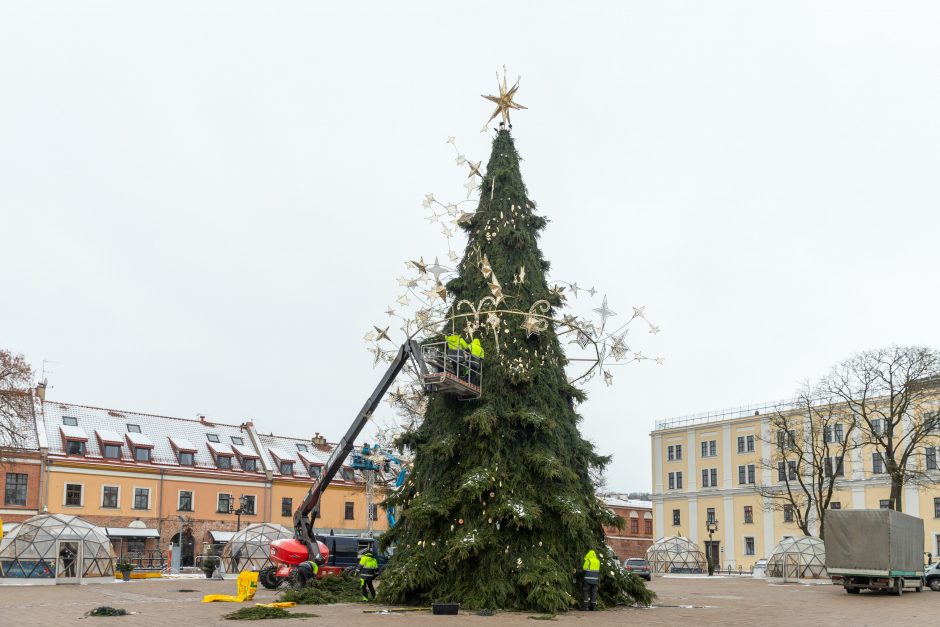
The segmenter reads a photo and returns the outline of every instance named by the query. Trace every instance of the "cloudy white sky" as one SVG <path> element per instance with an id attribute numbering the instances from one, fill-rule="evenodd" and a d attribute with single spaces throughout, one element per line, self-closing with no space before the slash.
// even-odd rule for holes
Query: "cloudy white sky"
<path id="1" fill-rule="evenodd" d="M 478 94 L 493 92 L 497 67 L 523 76 L 513 128 L 530 194 L 551 222 L 541 242 L 556 277 L 596 285 L 621 315 L 642 304 L 664 333 L 636 338 L 634 348 L 667 357 L 665 364 L 618 368 L 614 387 L 592 384 L 582 429 L 604 452 L 614 454 L 608 485 L 621 491 L 650 488 L 649 433 L 656 419 L 790 397 L 796 386 L 856 350 L 893 343 L 940 346 L 938 267 L 940 140 L 940 11 L 935 3 L 798 2 L 252 3 L 230 2 L 5 2 L 0 5 L 0 224 L 4 278 L 0 298 L 0 346 L 26 355 L 38 369 L 49 359 L 50 399 L 229 422 L 253 419 L 264 431 L 339 438 L 379 378 L 361 337 L 395 299 L 404 259 L 443 253 L 440 232 L 423 220 L 423 194 L 457 198 L 465 177 L 445 140 L 451 134 L 470 158 L 487 160 L 490 136 L 478 132 L 492 108 Z"/>

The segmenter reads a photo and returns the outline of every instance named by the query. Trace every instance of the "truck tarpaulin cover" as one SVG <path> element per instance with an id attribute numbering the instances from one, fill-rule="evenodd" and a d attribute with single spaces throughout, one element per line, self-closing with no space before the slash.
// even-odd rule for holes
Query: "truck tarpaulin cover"
<path id="1" fill-rule="evenodd" d="M 877 510 L 835 510 L 827 512 L 825 519 L 826 568 L 870 570 L 919 571 L 923 569 L 924 524 L 922 519 L 892 510 L 881 509 Z"/>

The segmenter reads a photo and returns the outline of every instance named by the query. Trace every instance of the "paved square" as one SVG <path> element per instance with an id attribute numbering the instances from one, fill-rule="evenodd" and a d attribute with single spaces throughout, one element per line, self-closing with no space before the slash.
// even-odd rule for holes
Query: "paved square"
<path id="1" fill-rule="evenodd" d="M 851 625 L 856 626 L 933 625 L 937 622 L 940 592 L 907 593 L 900 598 L 884 594 L 849 595 L 832 585 L 775 585 L 747 578 L 655 578 L 651 585 L 660 597 L 651 609 L 625 608 L 602 612 L 572 612 L 556 617 L 555 624 L 612 626 L 629 624 L 678 626 L 683 625 Z M 175 579 L 78 586 L 46 586 L 36 587 L 0 586 L 0 626 L 7 627 L 38 625 L 101 625 L 186 626 L 238 624 L 220 620 L 222 615 L 246 604 L 219 603 L 201 604 L 202 594 L 234 594 L 235 582 L 199 579 Z M 266 624 L 356 627 L 469 624 L 532 627 L 531 613 L 501 613 L 489 618 L 467 613 L 458 617 L 432 616 L 428 613 L 388 614 L 363 614 L 366 605 L 345 604 L 329 606 L 305 606 L 302 610 L 318 614 L 319 618 L 261 622 Z M 84 612 L 101 605 L 120 607 L 138 614 L 126 617 L 83 618 Z M 261 589 L 255 600 L 265 602 L 274 601 L 277 594 Z"/>

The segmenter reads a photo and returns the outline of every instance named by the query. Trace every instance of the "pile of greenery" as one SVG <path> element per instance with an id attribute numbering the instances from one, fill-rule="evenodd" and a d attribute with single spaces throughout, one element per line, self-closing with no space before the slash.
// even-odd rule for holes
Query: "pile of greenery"
<path id="1" fill-rule="evenodd" d="M 121 608 L 115 608 L 108 606 L 100 606 L 86 613 L 86 616 L 123 616 L 128 614 L 128 612 Z"/>
<path id="2" fill-rule="evenodd" d="M 431 394 L 421 426 L 399 438 L 398 445 L 414 453 L 414 466 L 404 486 L 385 501 L 400 511 L 399 521 L 382 537 L 382 545 L 397 548 L 383 575 L 379 597 L 385 603 L 425 605 L 434 602 L 459 602 L 463 608 L 533 610 L 550 615 L 579 605 L 581 598 L 581 569 L 585 553 L 593 548 L 602 562 L 598 605 L 650 604 L 654 595 L 638 578 L 625 575 L 605 545 L 604 526 L 623 528 L 623 521 L 598 503 L 592 478 L 610 462 L 579 434 L 577 405 L 586 399 L 584 393 L 569 383 L 565 371 L 567 360 L 552 323 L 538 333 L 525 315 L 504 314 L 498 319 L 482 316 L 478 328 L 464 329 L 473 319 L 461 318 L 441 329 L 442 335 L 471 332 L 485 347 L 483 395 L 479 400 L 463 401 L 441 392 Z M 566 295 L 549 287 L 546 274 L 550 265 L 539 250 L 538 238 L 547 223 L 528 196 L 519 168 L 520 159 L 509 131 L 499 130 L 481 187 L 481 199 L 476 213 L 463 224 L 469 240 L 456 277 L 445 286 L 454 303 L 479 303 L 495 294 L 504 298 L 497 308 L 541 313 L 545 302 L 552 318 Z M 450 315 L 467 312 L 456 305 Z"/>
<path id="3" fill-rule="evenodd" d="M 318 617 L 318 615 L 310 613 L 292 613 L 282 608 L 272 607 L 252 606 L 254 607 L 244 607 L 223 617 L 228 620 L 262 620 L 273 619 L 296 618 L 305 618 Z"/>
<path id="4" fill-rule="evenodd" d="M 314 604 L 312 605 L 356 602 L 362 599 L 357 576 L 345 575 L 328 576 L 314 580 L 306 587 L 299 589 L 288 589 L 282 592 L 280 597 L 280 601 L 291 601 L 300 604 Z"/>

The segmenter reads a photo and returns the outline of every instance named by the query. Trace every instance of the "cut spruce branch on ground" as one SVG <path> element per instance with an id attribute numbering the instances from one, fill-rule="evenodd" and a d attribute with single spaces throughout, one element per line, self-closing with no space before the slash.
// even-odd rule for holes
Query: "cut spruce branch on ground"
<path id="1" fill-rule="evenodd" d="M 297 618 L 307 618 L 320 617 L 316 614 L 299 612 L 293 613 L 282 608 L 255 606 L 253 607 L 244 607 L 223 617 L 228 620 L 261 620 L 274 619 Z"/>
<path id="2" fill-rule="evenodd" d="M 128 615 L 127 611 L 121 608 L 116 608 L 108 606 L 100 606 L 86 613 L 86 616 L 121 616 Z"/>
<path id="3" fill-rule="evenodd" d="M 341 576 L 331 576 L 316 580 L 310 586 L 299 589 L 290 589 L 283 591 L 280 597 L 280 601 L 289 601 L 304 605 L 312 604 L 313 605 L 356 602 L 362 599 L 357 577 Z"/>

